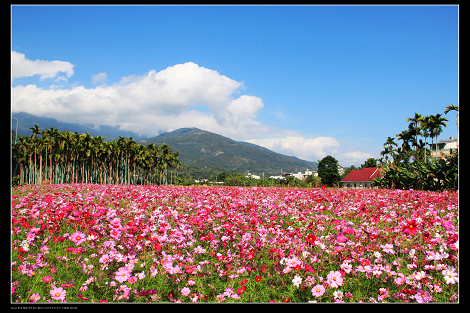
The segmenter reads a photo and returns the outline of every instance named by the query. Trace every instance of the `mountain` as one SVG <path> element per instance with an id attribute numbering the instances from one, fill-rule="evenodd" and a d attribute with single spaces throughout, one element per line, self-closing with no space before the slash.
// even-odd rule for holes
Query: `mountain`
<path id="1" fill-rule="evenodd" d="M 49 129 L 53 127 L 60 131 L 67 130 L 71 132 L 76 132 L 80 134 L 84 133 L 88 133 L 92 136 L 97 136 L 99 135 L 105 138 L 104 141 L 110 141 L 117 140 L 119 136 L 126 137 L 133 137 L 134 140 L 146 138 L 130 131 L 120 130 L 119 128 L 105 125 L 100 125 L 99 130 L 93 128 L 93 125 L 81 125 L 74 123 L 64 123 L 52 118 L 41 117 L 22 112 L 17 113 L 12 113 L 12 116 L 18 120 L 18 134 L 30 136 L 32 131 L 28 128 L 38 125 L 41 130 Z M 16 131 L 17 122 L 12 117 L 12 130 Z"/>
<path id="2" fill-rule="evenodd" d="M 245 142 L 239 142 L 223 136 L 196 128 L 182 128 L 177 130 L 159 135 L 154 137 L 136 141 L 145 145 L 152 143 L 158 146 L 164 143 L 168 144 L 173 152 L 179 152 L 179 159 L 183 166 L 190 166 L 214 168 L 221 168 L 242 173 L 248 172 L 259 175 L 265 174 L 265 176 L 278 175 L 288 172 L 303 171 L 307 168 L 313 170 L 317 168 L 318 163 L 302 160 L 296 157 L 283 155 L 257 145 Z"/>

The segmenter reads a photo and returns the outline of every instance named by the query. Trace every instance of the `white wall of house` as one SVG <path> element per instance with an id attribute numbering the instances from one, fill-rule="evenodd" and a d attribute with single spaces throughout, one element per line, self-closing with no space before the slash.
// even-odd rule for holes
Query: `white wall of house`
<path id="1" fill-rule="evenodd" d="M 342 183 L 342 187 L 347 188 L 369 188 L 373 187 L 372 184 L 373 183 L 368 181 L 366 182 L 340 182 Z"/>

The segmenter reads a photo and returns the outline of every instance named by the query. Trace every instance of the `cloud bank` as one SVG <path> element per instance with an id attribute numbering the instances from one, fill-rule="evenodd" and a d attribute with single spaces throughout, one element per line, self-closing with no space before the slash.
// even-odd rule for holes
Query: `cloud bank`
<path id="1" fill-rule="evenodd" d="M 54 61 L 34 60 L 34 61 L 26 59 L 25 55 L 15 51 L 11 51 L 11 70 L 12 78 L 29 77 L 29 76 L 40 75 L 40 79 L 51 78 L 55 77 L 61 72 L 65 72 L 67 77 L 71 77 L 73 74 L 73 66 L 71 63 L 63 61 Z M 67 80 L 62 75 L 58 80 Z"/>
<path id="2" fill-rule="evenodd" d="M 259 97 L 247 95 L 239 95 L 243 84 L 211 70 L 190 62 L 169 67 L 158 72 L 153 70 L 144 75 L 131 75 L 110 86 L 100 85 L 90 89 L 80 86 L 69 89 L 51 88 L 45 89 L 32 85 L 11 87 L 11 104 L 12 112 L 23 112 L 71 123 L 118 126 L 122 129 L 131 131 L 151 137 L 156 135 L 161 131 L 170 131 L 185 127 L 196 127 L 238 140 L 242 140 L 263 146 L 277 152 L 313 161 L 319 160 L 325 156 L 337 154 L 341 144 L 333 137 L 304 138 L 295 132 L 261 124 L 256 118 L 264 107 L 264 103 Z M 73 66 L 70 62 L 58 61 L 27 60 L 24 54 L 12 51 L 12 78 L 40 75 L 40 79 L 49 78 L 66 79 L 58 73 L 64 73 L 68 77 L 73 76 Z M 351 160 L 370 156 L 357 151 L 343 154 L 344 159 Z M 99 73 L 91 77 L 92 84 L 104 83 L 107 79 L 106 73 Z"/>
<path id="3" fill-rule="evenodd" d="M 279 138 L 255 139 L 247 140 L 248 142 L 262 146 L 274 151 L 289 155 L 294 155 L 302 159 L 313 161 L 319 160 L 328 155 L 336 154 L 340 145 L 336 138 L 328 137 L 319 137 L 311 139 L 305 138 L 298 136 L 293 137 L 289 136 L 290 137 Z"/>
<path id="4" fill-rule="evenodd" d="M 240 88 L 243 84 L 202 66 L 189 62 L 170 67 L 159 72 L 152 70 L 147 75 L 139 76 L 134 75 L 122 78 L 119 82 L 111 86 L 99 86 L 88 89 L 81 86 L 70 89 L 43 89 L 33 85 L 12 87 L 12 112 L 25 112 L 41 116 L 46 116 L 74 123 L 89 123 L 114 126 L 119 125 L 122 129 L 134 131 L 143 135 L 152 136 L 158 134 L 160 130 L 168 131 L 183 127 L 199 127 L 212 131 L 242 137 L 250 131 L 263 131 L 265 127 L 255 120 L 258 113 L 264 105 L 261 99 L 254 96 L 243 95 L 233 99 L 232 94 Z M 15 77 L 32 73 L 41 73 L 31 61 L 25 60 L 32 70 L 21 64 L 24 68 L 16 69 L 18 63 L 14 63 L 12 72 Z M 106 73 L 101 73 L 91 77 L 94 84 L 106 80 Z M 209 114 L 196 110 L 201 106 L 207 107 Z M 54 73 L 51 69 L 46 73 Z"/>

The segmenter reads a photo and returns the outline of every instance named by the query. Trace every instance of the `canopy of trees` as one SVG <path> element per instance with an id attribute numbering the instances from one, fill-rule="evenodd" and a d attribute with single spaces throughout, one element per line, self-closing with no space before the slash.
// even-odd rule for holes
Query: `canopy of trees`
<path id="1" fill-rule="evenodd" d="M 66 131 L 59 131 L 53 127 L 42 132 L 36 124 L 32 129 L 32 134 L 28 137 L 20 137 L 13 147 L 16 153 L 15 160 L 19 165 L 19 174 L 20 184 L 40 184 L 46 181 L 53 183 L 92 183 L 115 184 L 168 184 L 168 169 L 179 168 L 181 164 L 177 152 L 173 153 L 168 145 L 164 144 L 158 147 L 153 144 L 145 146 L 136 143 L 132 138 L 125 138 L 120 136 L 118 140 L 110 142 L 103 142 L 104 138 L 100 136 L 92 137 L 87 133 L 83 134 L 73 133 Z"/>

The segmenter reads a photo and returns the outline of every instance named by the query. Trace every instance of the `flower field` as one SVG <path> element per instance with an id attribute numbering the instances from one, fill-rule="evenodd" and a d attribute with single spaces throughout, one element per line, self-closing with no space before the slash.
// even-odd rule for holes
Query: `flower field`
<path id="1" fill-rule="evenodd" d="M 11 302 L 28 303 L 135 302 L 236 302 L 240 303 L 299 302 L 435 302 L 439 303 L 458 302 L 459 270 L 459 221 L 458 192 L 430 192 L 407 190 L 363 189 L 324 189 L 217 187 L 188 187 L 75 184 L 22 185 L 12 189 L 11 210 Z"/>

